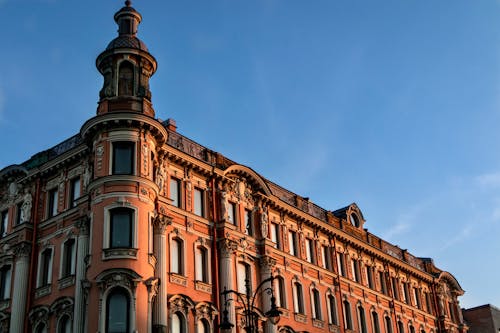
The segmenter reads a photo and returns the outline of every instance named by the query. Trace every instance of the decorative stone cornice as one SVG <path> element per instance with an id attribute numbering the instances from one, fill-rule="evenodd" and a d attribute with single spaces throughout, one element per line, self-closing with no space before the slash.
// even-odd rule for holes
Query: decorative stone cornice
<path id="1" fill-rule="evenodd" d="M 221 252 L 221 256 L 226 258 L 231 256 L 237 249 L 238 247 L 238 243 L 232 240 L 226 238 L 218 240 L 218 245 L 219 249 Z"/>
<path id="2" fill-rule="evenodd" d="M 155 277 L 151 277 L 145 281 L 144 282 L 145 286 L 146 285 L 148 291 L 149 301 L 150 302 L 157 296 L 159 288 L 160 280 L 159 278 Z"/>
<path id="3" fill-rule="evenodd" d="M 275 267 L 276 263 L 277 263 L 276 259 L 273 258 L 269 256 L 264 256 L 259 259 L 259 261 L 260 265 L 263 270 L 270 270 Z"/>
<path id="4" fill-rule="evenodd" d="M 86 217 L 84 217 L 77 221 L 76 225 L 79 230 L 81 236 L 82 235 L 89 235 L 90 227 L 90 218 L 89 218 L 85 216 Z"/>
<path id="5" fill-rule="evenodd" d="M 160 214 L 153 220 L 154 232 L 156 234 L 165 234 L 167 226 L 171 225 L 172 223 L 172 219 L 171 217 L 164 215 Z"/>

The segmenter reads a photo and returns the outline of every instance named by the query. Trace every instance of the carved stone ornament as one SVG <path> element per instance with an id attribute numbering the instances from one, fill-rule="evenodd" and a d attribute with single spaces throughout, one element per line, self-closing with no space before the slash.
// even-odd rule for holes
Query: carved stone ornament
<path id="1" fill-rule="evenodd" d="M 101 145 L 100 145 L 96 147 L 96 155 L 100 157 L 102 157 L 104 153 L 104 147 Z"/>
<path id="2" fill-rule="evenodd" d="M 59 318 L 64 315 L 68 315 L 71 319 L 73 317 L 73 313 L 74 301 L 72 298 L 68 297 L 64 297 L 57 299 L 50 307 L 50 311 L 55 314 L 57 318 Z"/>
<path id="3" fill-rule="evenodd" d="M 194 307 L 194 303 L 186 296 L 182 295 L 175 295 L 170 298 L 169 303 L 169 309 L 171 314 L 178 312 L 180 312 L 184 314 L 188 314 L 190 310 Z"/>
<path id="4" fill-rule="evenodd" d="M 13 201 L 16 197 L 18 194 L 19 189 L 18 188 L 18 184 L 15 182 L 11 182 L 9 185 L 8 189 L 9 201 Z"/>
<path id="5" fill-rule="evenodd" d="M 83 190 L 86 191 L 89 184 L 91 180 L 92 176 L 92 167 L 90 163 L 86 162 L 85 163 L 84 171 L 82 176 L 83 180 Z"/>
<path id="6" fill-rule="evenodd" d="M 157 296 L 160 282 L 159 278 L 155 277 L 151 277 L 145 281 L 144 282 L 145 286 L 146 285 L 148 291 L 149 301 L 150 302 Z"/>
<path id="7" fill-rule="evenodd" d="M 25 223 L 30 221 L 31 217 L 32 204 L 33 204 L 32 200 L 32 196 L 28 189 L 25 189 L 25 193 L 23 197 L 23 203 L 21 207 L 21 215 L 20 217 L 21 223 Z"/>
<path id="8" fill-rule="evenodd" d="M 272 270 L 273 266 L 274 268 L 276 264 L 276 260 L 273 258 L 269 256 L 264 256 L 259 259 L 260 264 L 261 268 L 265 270 Z"/>
<path id="9" fill-rule="evenodd" d="M 208 322 L 212 322 L 215 318 L 215 317 L 218 313 L 217 309 L 211 304 L 206 302 L 201 302 L 196 305 L 195 311 L 196 315 L 196 321 L 198 321 L 202 319 L 203 318 L 207 320 Z"/>
<path id="10" fill-rule="evenodd" d="M 77 221 L 77 227 L 79 230 L 80 235 L 89 235 L 90 224 L 90 220 L 89 218 L 85 216 Z"/>
<path id="11" fill-rule="evenodd" d="M 31 246 L 29 243 L 23 242 L 18 244 L 13 247 L 13 251 L 16 258 L 16 259 L 25 258 L 29 258 L 29 256 L 31 252 Z"/>
<path id="12" fill-rule="evenodd" d="M 164 161 L 160 161 L 158 168 L 157 168 L 155 177 L 156 183 L 159 188 L 159 193 L 162 194 L 164 193 L 165 185 L 165 181 L 167 177 L 167 175 L 165 163 Z"/>
<path id="13" fill-rule="evenodd" d="M 234 241 L 226 238 L 218 241 L 218 246 L 221 252 L 221 256 L 224 257 L 228 258 L 229 257 L 235 252 L 237 248 L 237 243 Z"/>
<path id="14" fill-rule="evenodd" d="M 102 292 L 111 288 L 118 286 L 124 287 L 132 291 L 135 291 L 137 285 L 140 280 L 138 276 L 134 277 L 127 273 L 123 272 L 117 272 L 119 271 L 108 274 L 101 279 L 98 280 L 98 285 Z"/>
<path id="15" fill-rule="evenodd" d="M 229 219 L 229 215 L 228 213 L 230 208 L 229 205 L 228 199 L 228 195 L 226 191 L 221 191 L 221 200 L 220 198 L 221 204 L 220 202 L 221 210 L 221 220 L 227 222 Z"/>
<path id="16" fill-rule="evenodd" d="M 154 233 L 157 234 L 164 234 L 168 226 L 172 224 L 172 217 L 160 214 L 153 220 Z"/>
<path id="17" fill-rule="evenodd" d="M 268 236 L 268 209 L 266 206 L 262 206 L 260 217 L 260 227 L 261 235 L 264 239 L 265 238 Z"/>
<path id="18" fill-rule="evenodd" d="M 48 327 L 50 309 L 46 306 L 37 306 L 31 310 L 28 316 L 31 323 L 32 327 L 36 327 L 35 328 L 41 324 L 45 325 L 45 327 Z"/>

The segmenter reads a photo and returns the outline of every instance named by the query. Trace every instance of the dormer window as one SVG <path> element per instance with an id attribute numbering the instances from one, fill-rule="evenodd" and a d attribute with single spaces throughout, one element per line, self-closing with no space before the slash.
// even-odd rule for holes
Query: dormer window
<path id="1" fill-rule="evenodd" d="M 361 226 L 360 225 L 359 219 L 356 214 L 352 213 L 349 215 L 350 221 L 350 222 L 353 226 L 357 227 Z"/>

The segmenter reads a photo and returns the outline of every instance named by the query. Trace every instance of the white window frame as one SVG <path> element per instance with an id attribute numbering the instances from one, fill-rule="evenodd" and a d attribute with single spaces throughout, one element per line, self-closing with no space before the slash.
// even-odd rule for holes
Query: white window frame
<path id="1" fill-rule="evenodd" d="M 186 240 L 179 234 L 170 234 L 169 240 L 170 258 L 170 264 L 169 268 L 171 273 L 181 276 L 187 276 L 186 255 Z M 179 254 L 181 257 L 179 261 L 178 258 L 174 258 L 174 253 L 173 249 L 174 245 L 177 241 L 180 243 Z M 173 266 L 174 260 L 178 260 L 179 265 L 177 272 L 174 272 Z"/>
<path id="2" fill-rule="evenodd" d="M 132 210 L 132 222 L 131 220 L 132 226 L 132 240 L 131 249 L 137 249 L 138 247 L 137 232 L 138 210 L 136 207 L 128 205 L 124 206 L 123 204 L 119 203 L 115 203 L 104 208 L 104 226 L 103 245 L 103 249 L 110 249 L 111 223 L 111 210 L 118 208 L 124 208 Z"/>
<path id="3" fill-rule="evenodd" d="M 39 251 L 38 255 L 37 280 L 37 288 L 41 287 L 45 287 L 51 285 L 52 283 L 53 262 L 54 260 L 54 246 L 51 245 L 43 248 Z M 47 283 L 43 285 L 42 284 L 42 260 L 42 253 L 48 249 L 52 250 L 51 251 L 51 256 L 50 261 L 48 265 L 48 270 Z"/>
<path id="4" fill-rule="evenodd" d="M 70 276 L 75 275 L 76 269 L 76 258 L 77 238 L 75 237 L 70 237 L 65 240 L 65 241 L 61 243 L 60 248 L 60 254 L 59 275 L 59 279 L 65 278 Z M 74 240 L 74 243 L 71 255 L 71 264 L 70 273 L 68 276 L 64 276 L 65 260 L 66 253 L 65 243 L 70 240 Z"/>

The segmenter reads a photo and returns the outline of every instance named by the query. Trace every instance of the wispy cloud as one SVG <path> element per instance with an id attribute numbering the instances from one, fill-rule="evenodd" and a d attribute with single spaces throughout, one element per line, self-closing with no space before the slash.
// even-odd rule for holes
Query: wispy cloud
<path id="1" fill-rule="evenodd" d="M 383 238 L 391 240 L 396 236 L 405 233 L 411 228 L 412 224 L 408 222 L 402 221 L 401 221 L 393 225 L 388 231 L 387 230 L 383 236 Z"/>
<path id="2" fill-rule="evenodd" d="M 476 177 L 476 182 L 479 186 L 491 188 L 492 187 L 500 187 L 500 172 L 496 172 L 492 173 L 487 173 L 480 175 Z"/>
<path id="3" fill-rule="evenodd" d="M 451 237 L 446 240 L 440 250 L 444 250 L 464 240 L 470 236 L 473 230 L 474 225 L 470 224 L 469 225 L 465 225 L 458 233 Z"/>

